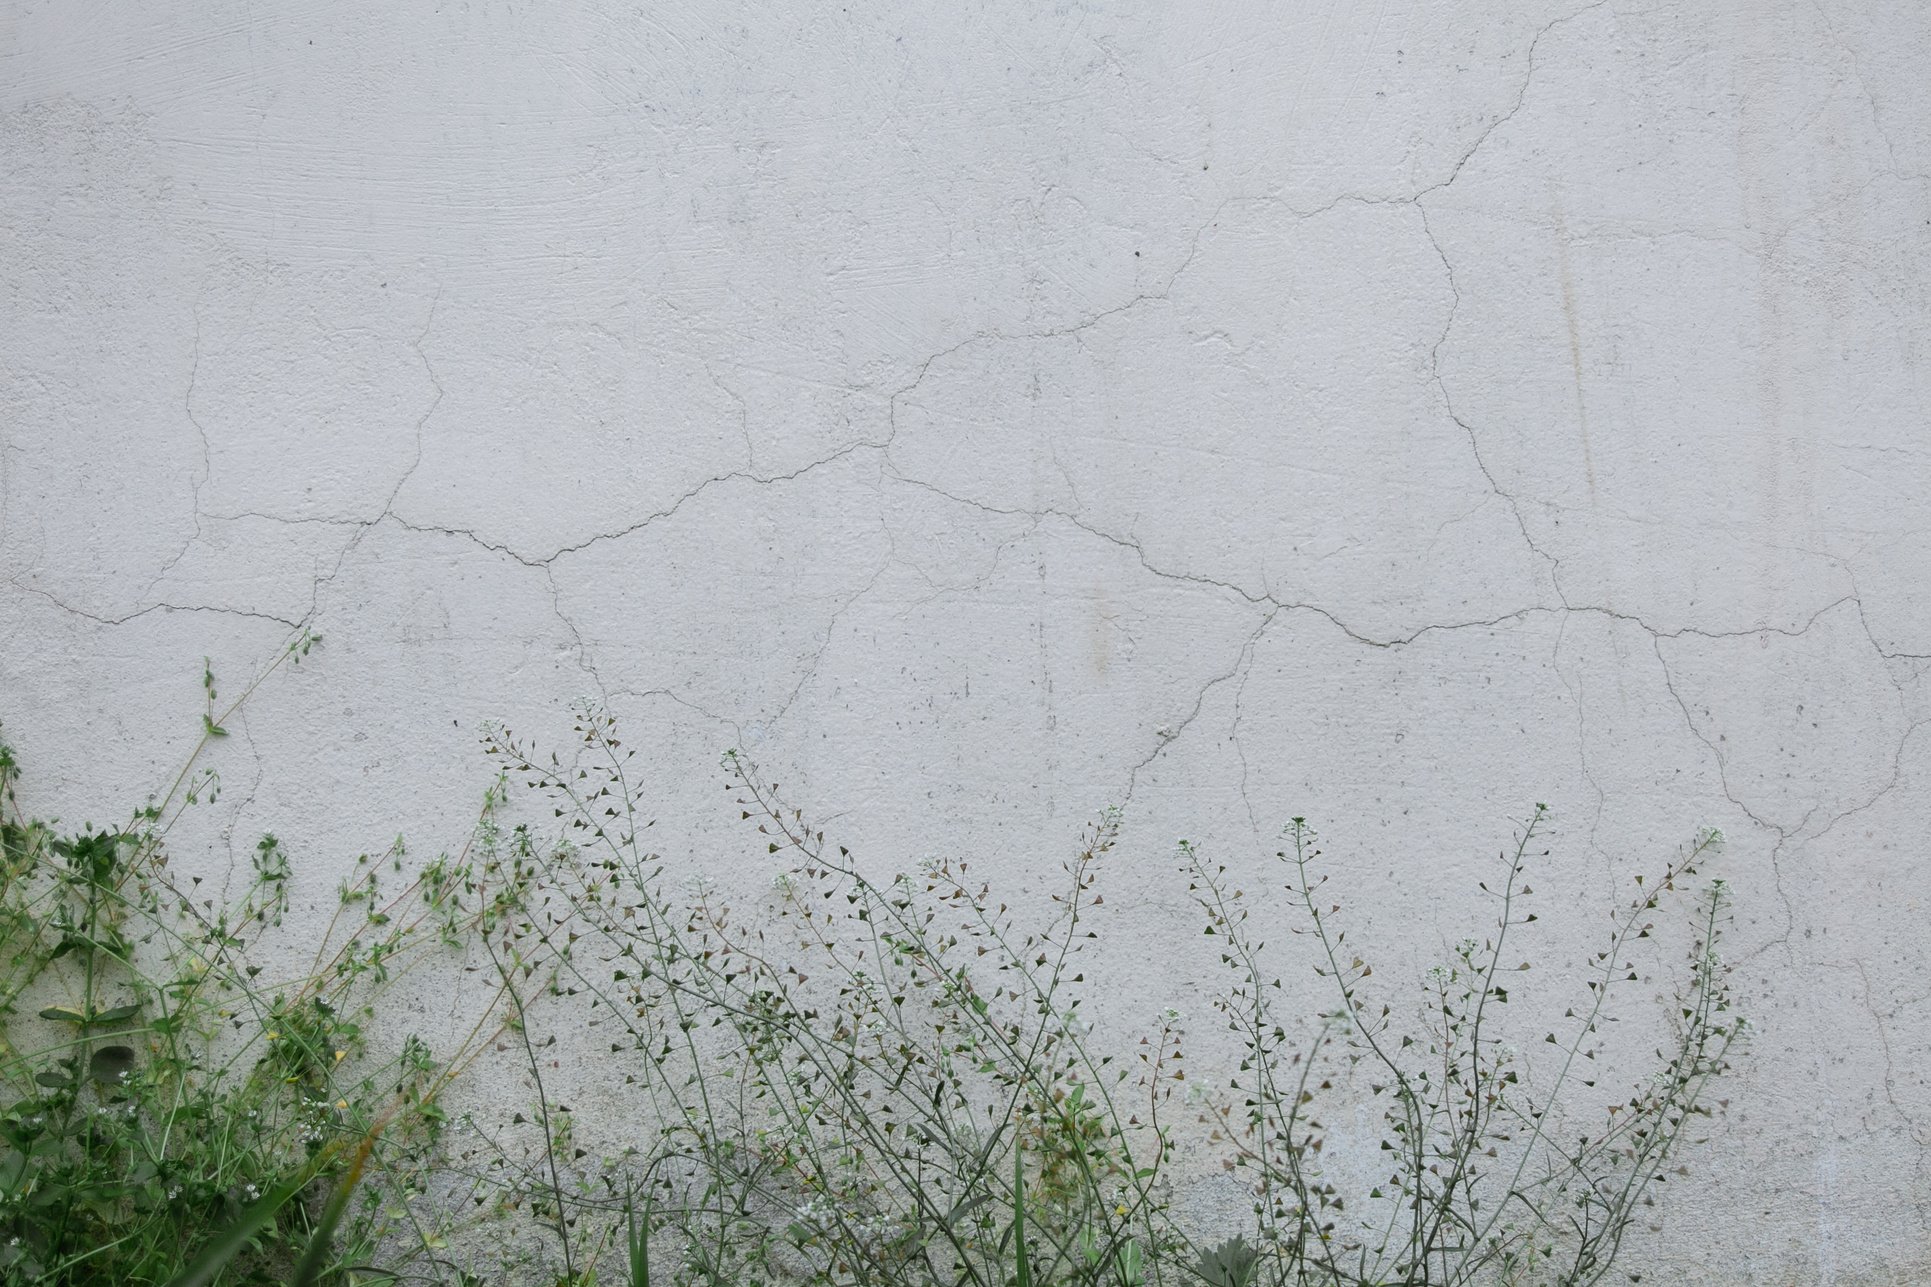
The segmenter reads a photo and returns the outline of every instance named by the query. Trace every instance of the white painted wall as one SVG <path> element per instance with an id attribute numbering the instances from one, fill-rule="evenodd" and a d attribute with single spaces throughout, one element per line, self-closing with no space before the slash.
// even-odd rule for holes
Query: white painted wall
<path id="1" fill-rule="evenodd" d="M 715 754 L 738 743 L 881 866 L 954 849 L 1035 890 L 1095 807 L 1126 802 L 1128 886 L 1173 936 L 1193 932 L 1168 877 L 1172 837 L 1190 833 L 1256 879 L 1284 816 L 1315 817 L 1356 911 L 1393 951 L 1460 938 L 1478 865 L 1534 799 L 1559 820 L 1547 892 L 1581 906 L 1708 823 L 1728 832 L 1739 984 L 1761 1028 L 1719 1123 L 1649 1239 L 1664 1282 L 1913 1283 L 1931 1274 L 1930 688 L 1931 9 L 1914 0 L 1316 2 L 512 3 L 6 2 L 0 21 L 0 717 L 27 766 L 29 807 L 110 820 L 171 768 L 197 728 L 201 656 L 238 680 L 306 620 L 328 640 L 301 671 L 265 687 L 220 755 L 229 790 L 196 861 L 220 867 L 271 826 L 292 844 L 318 906 L 357 849 L 456 836 L 485 776 L 474 735 L 488 717 L 556 741 L 579 693 L 612 702 L 662 774 L 663 823 L 704 864 L 752 852 L 717 806 Z M 1119 1013 L 1196 1001 L 1199 982 L 1120 967 Z"/>

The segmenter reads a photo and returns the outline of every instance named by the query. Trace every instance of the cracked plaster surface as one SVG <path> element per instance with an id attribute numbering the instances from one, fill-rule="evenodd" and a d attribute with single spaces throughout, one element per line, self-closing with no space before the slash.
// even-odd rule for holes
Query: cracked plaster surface
<path id="1" fill-rule="evenodd" d="M 625 717 L 692 865 L 741 880 L 746 849 L 714 802 L 716 752 L 742 745 L 865 855 L 886 867 L 950 849 L 1028 894 L 1048 886 L 1083 817 L 1111 802 L 1127 808 L 1122 926 L 1191 960 L 1168 845 L 1185 833 L 1259 881 L 1285 815 L 1316 818 L 1367 940 L 1405 969 L 1469 928 L 1481 864 L 1532 800 L 1553 805 L 1558 931 L 1704 824 L 1725 829 L 1740 988 L 1760 1028 L 1704 1149 L 1640 1253 L 1666 1282 L 1903 1283 L 1931 1274 L 1931 971 L 1928 746 L 1931 252 L 1931 16 L 1914 3 L 1221 5 L 1204 12 L 1008 2 L 943 11 L 591 4 L 524 13 L 344 3 L 284 17 L 237 4 L 0 7 L 0 255 L 0 709 L 38 808 L 103 819 L 125 803 L 107 787 L 161 778 L 195 728 L 200 657 L 239 678 L 306 624 L 326 645 L 258 695 L 227 754 L 228 802 L 187 833 L 189 861 L 218 876 L 261 828 L 306 838 L 305 892 L 322 900 L 349 859 L 396 834 L 458 835 L 483 772 L 474 739 L 493 718 L 553 744 L 581 694 Z M 1185 970 L 1117 960 L 1103 1007 L 1122 1022 L 1203 998 Z"/>

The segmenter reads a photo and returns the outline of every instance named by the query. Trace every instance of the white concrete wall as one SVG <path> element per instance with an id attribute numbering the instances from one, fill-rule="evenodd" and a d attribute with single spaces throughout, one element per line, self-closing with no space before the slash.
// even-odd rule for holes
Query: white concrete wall
<path id="1" fill-rule="evenodd" d="M 217 759 L 229 787 L 200 862 L 221 866 L 271 826 L 291 844 L 318 904 L 358 848 L 456 837 L 486 773 L 474 737 L 488 717 L 559 741 L 575 694 L 612 702 L 661 773 L 663 825 L 708 863 L 740 840 L 718 806 L 716 753 L 737 743 L 881 866 L 964 850 L 1016 885 L 1041 889 L 1092 809 L 1124 801 L 1133 884 L 1176 935 L 1193 932 L 1165 873 L 1182 832 L 1256 874 L 1284 816 L 1316 818 L 1355 910 L 1398 948 L 1460 938 L 1478 865 L 1532 800 L 1555 807 L 1555 899 L 1596 899 L 1706 823 L 1728 832 L 1739 987 L 1761 1027 L 1709 1143 L 1661 1212 L 1662 1282 L 1908 1283 L 1931 1275 L 1930 713 L 1931 607 L 1931 9 L 1916 0 L 1598 0 L 814 3 L 7 1 L 0 21 L 0 718 L 28 768 L 28 806 L 108 821 L 163 777 L 197 729 L 201 656 L 233 685 L 303 621 L 327 637 L 308 665 L 264 688 Z M 1120 973 L 1123 1014 L 1200 991 L 1199 981 Z"/>

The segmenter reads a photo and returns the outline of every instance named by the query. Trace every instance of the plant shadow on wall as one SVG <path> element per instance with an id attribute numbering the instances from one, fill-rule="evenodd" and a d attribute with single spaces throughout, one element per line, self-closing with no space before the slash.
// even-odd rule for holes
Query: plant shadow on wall
<path id="1" fill-rule="evenodd" d="M 1707 1110 L 1707 1094 L 1742 1032 L 1715 947 L 1725 917 L 1722 885 L 1690 886 L 1719 837 L 1703 834 L 1617 906 L 1576 1001 L 1532 1062 L 1509 1049 L 1530 868 L 1547 821 L 1538 805 L 1485 883 L 1496 915 L 1402 1002 L 1380 999 L 1322 878 L 1312 831 L 1298 818 L 1283 832 L 1278 907 L 1235 888 L 1225 867 L 1181 841 L 1175 891 L 1190 893 L 1221 975 L 1217 1008 L 1237 1057 L 1207 1069 L 1171 1012 L 1124 1049 L 1105 1042 L 1083 1011 L 1117 813 L 1091 825 L 1048 908 L 1008 908 L 963 860 L 875 881 L 733 752 L 724 761 L 742 819 L 784 871 L 772 896 L 742 901 L 685 880 L 653 847 L 645 789 L 609 715 L 585 707 L 560 754 L 494 729 L 485 742 L 499 772 L 465 845 L 424 864 L 401 849 L 359 865 L 310 969 L 266 974 L 288 905 L 289 858 L 269 837 L 243 899 L 226 907 L 172 881 L 162 844 L 178 813 L 217 784 L 189 771 L 121 830 L 66 835 L 6 804 L 0 918 L 9 970 L 0 993 L 0 1238 L 7 1276 L 61 1283 L 221 1282 L 864 1285 L 1321 1287 L 1602 1281 Z M 1607 1039 L 1611 995 L 1641 982 L 1667 903 L 1693 905 L 1678 999 L 1654 1054 Z M 468 1032 L 440 1051 L 398 1029 L 396 991 L 414 971 L 466 971 L 489 980 Z M 1252 1204 L 1230 1227 L 1198 1228 L 1174 1201 L 1187 1151 L 1217 1150 Z M 1288 919 L 1315 960 L 1326 1013 L 1302 1015 L 1256 928 Z M 1364 1183 L 1327 1148 L 1333 1114 L 1378 1121 L 1372 1176 Z M 511 1077 L 528 1088 L 518 1112 L 453 1114 L 469 1079 L 497 1094 Z M 200 754 L 223 735 L 210 679 Z M 599 1080 L 598 1113 L 572 1111 L 568 1098 Z"/>

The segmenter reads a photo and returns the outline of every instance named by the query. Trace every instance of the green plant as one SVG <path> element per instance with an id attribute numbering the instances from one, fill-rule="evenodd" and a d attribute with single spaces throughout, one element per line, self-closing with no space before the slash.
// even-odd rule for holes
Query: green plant
<path id="1" fill-rule="evenodd" d="M 537 789 L 566 821 L 566 838 L 544 846 L 524 827 L 513 842 L 552 875 L 523 932 L 546 945 L 556 966 L 550 990 L 611 1033 L 610 1053 L 633 1058 L 631 1081 L 652 1126 L 629 1143 L 647 1157 L 658 1210 L 683 1244 L 677 1282 L 1078 1283 L 1123 1287 L 1162 1280 L 1166 1258 L 1146 1253 L 1171 1239 L 1160 1181 L 1176 1034 L 1169 1031 L 1133 1066 L 1091 1047 L 1074 992 L 1097 868 L 1118 834 L 1113 815 L 1092 828 L 1047 921 L 1026 930 L 956 863 L 877 885 L 787 809 L 736 755 L 727 758 L 746 818 L 759 818 L 769 852 L 790 855 L 768 922 L 747 919 L 701 884 L 686 902 L 668 890 L 662 859 L 645 849 L 641 794 L 608 716 L 586 710 L 578 726 L 581 753 L 565 764 L 496 733 L 490 746 L 509 776 Z M 549 1146 L 516 1184 L 548 1189 L 551 1210 L 571 1204 Z M 601 1204 L 578 1195 L 577 1211 L 593 1216 Z"/>
<path id="2" fill-rule="evenodd" d="M 196 764 L 231 719 L 205 666 L 202 735 L 179 777 L 120 829 L 68 831 L 19 810 L 14 756 L 0 745 L 0 1276 L 56 1284 L 427 1283 L 663 1287 L 1433 1287 L 1601 1282 L 1697 1118 L 1741 1031 L 1715 947 L 1724 914 L 1720 881 L 1705 895 L 1676 1021 L 1649 1077 L 1611 1097 L 1596 1065 L 1632 1057 L 1604 1040 L 1609 995 L 1640 977 L 1634 953 L 1719 838 L 1706 833 L 1623 906 L 1537 1077 L 1504 1041 L 1528 890 L 1524 875 L 1545 814 L 1538 806 L 1494 877 L 1495 925 L 1428 974 L 1417 1026 L 1369 995 L 1372 968 L 1349 949 L 1304 820 L 1286 828 L 1284 910 L 1264 912 L 1188 842 L 1180 862 L 1231 980 L 1219 1006 L 1243 1053 L 1222 1091 L 1189 1074 L 1178 1017 L 1170 1011 L 1125 1059 L 1081 1008 L 1118 813 L 1092 824 L 1048 906 L 1011 908 L 961 859 L 875 880 L 734 753 L 724 759 L 735 801 L 779 873 L 768 895 L 730 898 L 702 880 L 684 887 L 652 846 L 645 790 L 608 714 L 585 707 L 567 754 L 543 754 L 499 729 L 487 738 L 500 771 L 464 848 L 419 864 L 401 846 L 359 862 L 319 936 L 291 918 L 292 859 L 276 838 L 262 837 L 240 896 L 219 901 L 170 871 L 165 842 L 185 809 L 218 793 L 219 777 Z M 1175 1095 L 1186 1089 L 1254 1195 L 1253 1226 L 1215 1242 L 1174 1215 Z M 412 971 L 463 964 L 495 980 L 466 1037 L 440 1056 L 396 1028 L 384 1002 Z M 1382 1104 L 1384 1179 L 1347 1193 L 1327 1150 L 1326 1105 Z M 1254 927 L 1291 918 L 1337 999 L 1297 1041 L 1301 1005 Z M 455 1078 L 492 1053 L 532 1097 L 509 1121 L 450 1120 L 444 1104 Z M 603 1044 L 623 1083 L 585 1123 L 565 1100 Z M 519 783 L 559 827 L 515 820 Z M 303 633 L 268 671 L 305 656 L 315 639 Z"/>
<path id="3" fill-rule="evenodd" d="M 1721 840 L 1714 830 L 1701 835 L 1653 881 L 1637 876 L 1633 897 L 1613 919 L 1608 941 L 1589 963 L 1585 999 L 1565 1012 L 1566 1036 L 1551 1030 L 1542 1040 L 1555 1054 L 1555 1074 L 1533 1088 L 1518 1075 L 1521 1061 L 1496 1031 L 1498 1015 L 1511 1001 L 1511 978 L 1530 963 L 1506 964 L 1513 931 L 1537 918 L 1525 910 L 1527 857 L 1547 814 L 1538 804 L 1501 863 L 1492 933 L 1459 943 L 1452 960 L 1430 971 L 1420 1032 L 1398 1030 L 1391 1005 L 1366 995 L 1372 966 L 1346 950 L 1336 904 L 1323 907 L 1312 830 L 1298 817 L 1286 829 L 1287 892 L 1339 998 L 1310 1051 L 1290 1051 L 1274 1004 L 1282 985 L 1266 969 L 1249 930 L 1246 897 L 1184 840 L 1180 846 L 1192 888 L 1236 981 L 1221 1007 L 1244 1046 L 1240 1105 L 1220 1108 L 1224 1135 L 1254 1178 L 1260 1247 L 1216 1256 L 1202 1278 L 1236 1287 L 1263 1272 L 1270 1282 L 1368 1287 L 1502 1283 L 1594 1284 L 1609 1273 L 1625 1235 L 1693 1121 L 1708 1113 L 1703 1097 L 1742 1031 L 1716 949 L 1725 903 L 1722 881 L 1714 882 L 1703 898 L 1675 1031 L 1655 1070 L 1589 1123 L 1589 1109 L 1569 1101 L 1599 1085 L 1597 1059 L 1611 991 L 1640 979 L 1630 954 L 1656 927 L 1652 916 Z M 1327 1132 L 1316 1114 L 1331 1073 L 1383 1104 L 1385 1180 L 1365 1193 L 1343 1194 L 1321 1165 Z"/>
<path id="4" fill-rule="evenodd" d="M 534 790 L 563 830 L 551 840 L 522 824 L 508 844 L 547 873 L 516 931 L 549 954 L 545 1001 L 608 1035 L 644 1122 L 601 1170 L 543 1130 L 536 1160 L 521 1164 L 496 1147 L 498 1183 L 544 1213 L 570 1282 L 588 1282 L 619 1218 L 634 1278 L 654 1232 L 678 1252 L 666 1282 L 1025 1286 L 1033 1284 L 1381 1287 L 1492 1282 L 1599 1282 L 1693 1120 L 1739 1031 L 1714 946 L 1721 921 L 1721 885 L 1705 901 L 1673 1048 L 1594 1130 L 1575 1131 L 1611 989 L 1634 977 L 1628 951 L 1717 840 L 1703 836 L 1619 916 L 1567 1038 L 1548 1034 L 1561 1059 L 1555 1077 L 1532 1093 L 1494 1022 L 1510 998 L 1502 961 L 1528 891 L 1521 878 L 1544 811 L 1524 825 L 1495 891 L 1501 913 L 1493 934 L 1429 974 L 1421 1035 L 1394 1033 L 1392 1005 L 1371 1008 L 1362 984 L 1372 970 L 1343 949 L 1346 933 L 1318 901 L 1312 833 L 1297 819 L 1288 829 L 1289 900 L 1340 999 L 1305 1050 L 1273 1007 L 1290 994 L 1267 968 L 1243 895 L 1184 841 L 1181 861 L 1234 978 L 1222 1009 L 1246 1049 L 1229 1098 L 1207 1099 L 1231 1164 L 1254 1177 L 1254 1234 L 1204 1249 L 1172 1217 L 1164 1175 L 1184 1054 L 1171 1017 L 1129 1068 L 1093 1036 L 1081 1016 L 1081 957 L 1119 817 L 1106 814 L 1084 840 L 1048 918 L 1028 927 L 959 861 L 876 883 L 735 754 L 725 757 L 740 810 L 770 855 L 788 863 L 765 907 L 731 901 L 703 882 L 675 891 L 649 842 L 643 788 L 607 714 L 584 709 L 569 756 L 542 755 L 500 730 L 488 742 L 506 777 Z M 1363 1195 L 1346 1194 L 1326 1175 L 1317 1100 L 1325 1094 L 1386 1102 L 1388 1178 Z M 641 1233 L 630 1199 L 652 1195 Z M 538 1118 L 550 1110 L 538 1077 Z"/>
<path id="5" fill-rule="evenodd" d="M 306 656 L 317 638 L 302 632 L 236 701 L 218 710 L 213 674 L 205 668 L 202 732 L 187 763 L 165 792 L 135 810 L 126 826 L 72 832 L 22 813 L 16 798 L 17 760 L 0 747 L 0 1278 L 60 1285 L 207 1282 L 394 1281 L 367 1264 L 380 1247 L 406 1264 L 408 1243 L 423 1257 L 436 1236 L 413 1212 L 418 1167 L 432 1154 L 442 1125 L 440 1092 L 495 1028 L 486 1012 L 465 1044 L 440 1065 L 413 1036 L 379 1049 L 370 1032 L 383 991 L 441 947 L 489 925 L 512 895 L 463 858 L 440 860 L 390 894 L 380 878 L 400 870 L 400 850 L 383 861 L 364 859 L 320 939 L 288 922 L 290 862 L 278 840 L 263 836 L 241 895 L 216 900 L 199 877 L 176 879 L 165 843 L 184 810 L 219 793 L 219 776 L 196 765 L 266 674 Z M 301 947 L 314 950 L 308 967 L 287 970 Z M 350 1175 L 366 1178 L 352 1207 Z"/>

